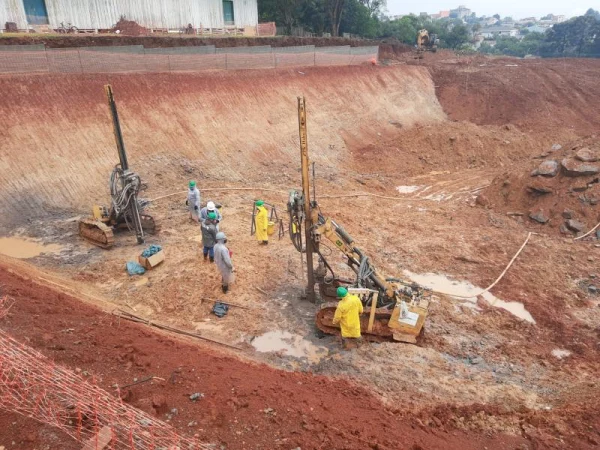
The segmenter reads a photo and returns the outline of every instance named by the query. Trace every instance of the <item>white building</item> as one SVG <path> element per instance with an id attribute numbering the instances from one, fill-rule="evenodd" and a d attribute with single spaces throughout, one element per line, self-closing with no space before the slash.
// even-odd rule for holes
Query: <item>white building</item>
<path id="1" fill-rule="evenodd" d="M 508 36 L 515 37 L 519 34 L 519 30 L 513 27 L 493 26 L 494 27 L 483 28 L 481 31 L 481 35 L 486 39 L 494 39 L 499 36 Z"/>
<path id="2" fill-rule="evenodd" d="M 26 29 L 36 25 L 47 25 L 51 28 L 59 28 L 61 21 L 66 26 L 70 24 L 81 29 L 108 29 L 118 22 L 120 17 L 124 16 L 129 20 L 133 20 L 143 27 L 170 29 L 181 28 L 191 24 L 195 28 L 222 28 L 227 26 L 244 27 L 256 27 L 258 23 L 257 0 L 90 0 L 0 0 L 0 28 L 4 28 L 6 22 L 15 22 L 18 29 Z"/>

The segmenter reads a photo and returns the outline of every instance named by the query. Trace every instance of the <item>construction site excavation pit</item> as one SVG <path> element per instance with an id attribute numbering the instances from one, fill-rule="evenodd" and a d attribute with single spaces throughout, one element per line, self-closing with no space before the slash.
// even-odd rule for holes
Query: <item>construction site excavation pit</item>
<path id="1" fill-rule="evenodd" d="M 577 157 L 599 148 L 599 60 L 519 60 L 460 56 L 441 50 L 420 60 L 401 52 L 384 65 L 372 65 L 193 73 L 21 74 L 0 77 L 2 144 L 0 148 L 0 226 L 6 235 L 33 236 L 31 252 L 9 238 L 0 241 L 0 332 L 45 358 L 39 369 L 59 366 L 86 386 L 94 385 L 116 401 L 126 405 L 180 438 L 228 449 L 528 449 L 597 448 L 600 443 L 600 308 L 597 234 L 583 236 L 600 220 L 594 176 L 569 177 Z M 339 336 L 320 333 L 314 321 L 319 305 L 303 300 L 305 263 L 290 240 L 287 205 L 290 189 L 301 189 L 297 96 L 305 96 L 310 161 L 315 163 L 314 187 L 321 214 L 337 222 L 382 274 L 446 293 L 432 297 L 425 324 L 415 344 L 365 340 L 346 350 Z M 104 85 L 112 85 L 130 168 L 143 182 L 139 197 L 150 201 L 145 211 L 161 225 L 157 234 L 148 233 L 142 247 L 126 226 L 114 231 L 114 245 L 106 250 L 78 238 L 77 219 L 91 216 L 93 205 L 111 206 L 108 176 L 119 161 Z M 0 380 L 0 447 L 27 449 L 77 449 L 84 444 L 67 422 L 58 423 L 45 410 L 34 413 L 6 400 L 14 386 Z M 196 180 L 202 203 L 218 202 L 236 277 L 226 294 L 215 265 L 203 258 L 200 226 L 189 219 L 186 192 L 189 180 Z M 284 231 L 280 239 L 278 222 L 266 246 L 249 233 L 256 199 L 275 206 Z M 151 245 L 161 245 L 166 259 L 142 275 L 129 275 L 125 267 Z M 352 277 L 346 256 L 325 241 L 321 250 L 335 272 Z M 553 178 L 531 174 L 548 158 L 569 166 Z M 212 312 L 216 302 L 230 303 L 227 314 L 219 318 Z M 10 350 L 1 348 L 0 367 L 13 360 Z M 54 392 L 56 385 L 35 383 L 42 392 Z M 500 278 L 480 299 L 471 297 Z"/>

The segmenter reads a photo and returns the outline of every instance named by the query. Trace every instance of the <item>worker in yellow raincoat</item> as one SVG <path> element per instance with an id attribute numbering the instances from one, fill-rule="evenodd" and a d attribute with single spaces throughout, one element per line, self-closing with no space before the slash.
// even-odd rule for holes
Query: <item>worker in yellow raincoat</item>
<path id="1" fill-rule="evenodd" d="M 258 200 L 255 204 L 256 208 L 255 223 L 256 233 L 256 237 L 258 241 L 261 245 L 268 245 L 268 212 L 264 205 L 264 201 Z"/>
<path id="2" fill-rule="evenodd" d="M 337 287 L 337 296 L 339 300 L 332 323 L 340 325 L 343 343 L 345 348 L 351 347 L 350 342 L 361 337 L 360 316 L 363 312 L 363 306 L 358 296 L 348 294 L 348 290 L 344 287 Z"/>

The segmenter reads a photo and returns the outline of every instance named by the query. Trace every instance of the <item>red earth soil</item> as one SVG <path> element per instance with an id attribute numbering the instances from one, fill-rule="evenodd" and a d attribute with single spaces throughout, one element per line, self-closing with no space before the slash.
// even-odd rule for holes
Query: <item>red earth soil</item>
<path id="1" fill-rule="evenodd" d="M 426 55 L 425 60 L 415 63 L 429 67 L 436 86 L 438 99 L 451 119 L 472 122 L 479 125 L 503 125 L 509 123 L 515 125 L 525 132 L 530 130 L 552 135 L 555 129 L 572 130 L 580 135 L 597 132 L 597 125 L 600 120 L 600 109 L 595 105 L 600 95 L 598 79 L 600 59 L 536 59 L 530 60 L 503 58 L 459 57 L 442 52 L 439 56 Z M 445 56 L 445 60 L 433 59 Z"/>
<path id="2" fill-rule="evenodd" d="M 491 436 L 460 431 L 428 428 L 418 419 L 409 415 L 408 405 L 418 403 L 419 399 L 400 399 L 396 408 L 387 408 L 365 389 L 341 378 L 335 379 L 305 373 L 287 372 L 241 360 L 233 354 L 219 353 L 214 349 L 156 333 L 145 327 L 124 321 L 67 295 L 38 285 L 3 266 L 0 270 L 0 281 L 5 293 L 17 300 L 9 314 L 0 324 L 4 330 L 62 365 L 88 372 L 97 379 L 100 386 L 109 391 L 114 384 L 122 385 L 150 376 L 161 377 L 167 381 L 142 384 L 130 388 L 127 401 L 147 412 L 157 414 L 152 405 L 152 397 L 162 396 L 166 403 L 161 409 L 159 418 L 165 419 L 164 412 L 176 407 L 178 411 L 171 423 L 183 435 L 197 434 L 202 441 L 223 443 L 229 449 L 290 449 L 299 447 L 305 449 L 436 449 L 515 449 L 526 441 L 519 437 L 499 435 Z M 56 433 L 48 440 L 49 428 L 12 413 L 2 412 L 0 416 L 1 444 L 18 443 L 19 449 L 36 449 L 43 443 L 47 449 L 77 448 L 68 438 Z M 206 396 L 195 404 L 187 398 L 197 391 Z"/>

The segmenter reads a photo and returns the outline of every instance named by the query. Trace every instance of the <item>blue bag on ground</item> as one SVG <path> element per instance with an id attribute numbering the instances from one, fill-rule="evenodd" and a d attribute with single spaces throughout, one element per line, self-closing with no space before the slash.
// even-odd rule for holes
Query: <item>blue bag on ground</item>
<path id="1" fill-rule="evenodd" d="M 216 302 L 214 306 L 212 311 L 216 316 L 220 318 L 224 317 L 227 313 L 229 308 L 229 305 L 220 302 Z"/>
<path id="2" fill-rule="evenodd" d="M 126 263 L 126 269 L 129 275 L 141 275 L 145 273 L 146 269 L 138 263 L 133 261 L 130 261 Z"/>
<path id="3" fill-rule="evenodd" d="M 148 258 L 152 256 L 162 250 L 162 247 L 158 245 L 151 245 L 151 246 L 143 251 L 142 256 L 146 258 Z"/>

